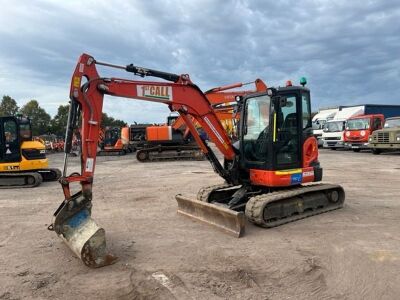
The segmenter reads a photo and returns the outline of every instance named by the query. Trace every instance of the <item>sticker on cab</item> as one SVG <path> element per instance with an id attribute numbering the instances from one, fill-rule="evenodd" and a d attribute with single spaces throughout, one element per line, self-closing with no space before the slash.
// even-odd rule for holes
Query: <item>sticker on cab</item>
<path id="1" fill-rule="evenodd" d="M 81 77 L 79 76 L 75 76 L 73 80 L 73 85 L 75 88 L 79 88 L 81 83 Z"/>
<path id="2" fill-rule="evenodd" d="M 311 171 L 307 171 L 303 172 L 302 176 L 305 177 L 309 177 L 314 176 L 314 172 L 312 169 Z"/>
<path id="3" fill-rule="evenodd" d="M 85 171 L 88 172 L 93 172 L 94 160 L 93 158 L 87 158 L 86 163 Z"/>
<path id="4" fill-rule="evenodd" d="M 302 173 L 295 173 L 297 174 L 292 174 L 291 177 L 291 184 L 298 184 L 302 183 Z"/>

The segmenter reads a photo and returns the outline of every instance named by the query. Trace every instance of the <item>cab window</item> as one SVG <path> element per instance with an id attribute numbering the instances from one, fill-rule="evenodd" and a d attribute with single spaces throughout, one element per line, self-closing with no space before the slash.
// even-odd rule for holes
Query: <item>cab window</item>
<path id="1" fill-rule="evenodd" d="M 311 127 L 312 127 L 311 109 L 310 105 L 309 96 L 308 94 L 302 94 L 302 119 L 303 129 L 305 129 Z"/>
<path id="2" fill-rule="evenodd" d="M 260 162 L 264 162 L 267 160 L 268 148 L 268 142 L 270 138 L 269 122 L 270 112 L 270 97 L 266 95 L 250 98 L 246 101 L 246 116 L 244 122 L 243 147 L 244 151 L 244 156 L 247 161 Z"/>
<path id="3" fill-rule="evenodd" d="M 376 129 L 381 129 L 382 127 L 382 123 L 380 118 L 374 118 L 373 128 Z"/>
<path id="4" fill-rule="evenodd" d="M 276 141 L 279 145 L 276 155 L 277 157 L 277 165 L 283 165 L 297 163 L 298 161 L 298 133 L 296 101 L 296 95 L 292 95 L 285 97 L 287 98 L 287 102 L 285 106 L 281 108 L 280 116 L 278 117 L 277 126 L 277 134 Z M 307 122 L 306 126 L 312 126 Z"/>
<path id="5" fill-rule="evenodd" d="M 17 125 L 15 121 L 11 120 L 4 122 L 4 133 L 5 137 L 4 139 L 6 143 L 13 143 L 17 141 Z"/>

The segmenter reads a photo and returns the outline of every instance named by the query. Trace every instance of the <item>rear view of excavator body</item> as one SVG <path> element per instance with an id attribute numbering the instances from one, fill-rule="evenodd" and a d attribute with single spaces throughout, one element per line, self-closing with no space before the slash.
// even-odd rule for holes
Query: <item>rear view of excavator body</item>
<path id="1" fill-rule="evenodd" d="M 38 141 L 33 141 L 32 136 L 31 123 L 29 119 L 21 116 L 16 117 L 12 116 L 0 117 L 0 188 L 36 187 L 44 181 L 53 181 L 59 179 L 61 172 L 57 169 L 52 169 L 48 168 L 48 161 L 46 157 L 45 145 Z"/>
<path id="2" fill-rule="evenodd" d="M 237 132 L 237 141 L 232 143 L 212 105 L 203 92 L 192 82 L 187 74 L 178 75 L 131 65 L 119 66 L 97 61 L 92 57 L 84 53 L 79 59 L 71 81 L 71 102 L 67 128 L 63 177 L 60 179 L 65 199 L 54 214 L 53 223 L 49 226 L 89 267 L 99 267 L 115 262 L 115 257 L 109 254 L 106 248 L 105 232 L 91 217 L 93 182 L 104 95 L 129 98 L 162 103 L 179 113 L 194 139 L 217 174 L 225 180 L 224 184 L 201 188 L 195 199 L 177 194 L 178 213 L 214 226 L 237 237 L 243 236 L 245 219 L 257 225 L 269 228 L 342 207 L 345 199 L 344 189 L 340 185 L 318 183 L 322 180 L 322 169 L 318 160 L 318 144 L 312 133 L 310 92 L 305 86 L 293 86 L 289 84 L 285 87 L 271 88 L 237 98 L 237 111 L 240 115 Z M 82 136 L 81 173 L 73 173 L 67 177 L 67 161 L 72 142 L 72 135 L 80 119 Z M 127 79 L 100 77 L 97 71 L 96 64 L 125 70 L 141 77 L 150 76 L 161 78 L 169 82 L 136 81 Z M 222 154 L 224 159 L 220 162 L 213 150 L 200 135 L 196 127 L 196 121 Z M 71 194 L 70 184 L 80 184 L 81 190 L 77 193 Z M 81 85 L 83 77 L 88 80 Z"/>

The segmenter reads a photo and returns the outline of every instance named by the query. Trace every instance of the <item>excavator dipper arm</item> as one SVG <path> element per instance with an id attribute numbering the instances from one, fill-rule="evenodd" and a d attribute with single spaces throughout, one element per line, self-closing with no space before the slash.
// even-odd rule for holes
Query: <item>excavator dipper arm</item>
<path id="1" fill-rule="evenodd" d="M 191 82 L 188 74 L 180 75 L 172 74 L 130 65 L 123 67 L 95 61 L 90 55 L 82 54 L 79 59 L 72 78 L 70 93 L 71 103 L 66 136 L 64 169 L 63 176 L 60 180 L 63 190 L 65 199 L 55 213 L 53 223 L 49 226 L 49 230 L 54 230 L 87 266 L 94 267 L 99 267 L 113 263 L 117 259 L 106 251 L 105 230 L 99 227 L 91 217 L 92 197 L 92 189 L 96 159 L 97 147 L 101 122 L 104 95 L 128 98 L 161 103 L 168 105 L 171 111 L 177 111 L 183 118 L 189 130 L 212 165 L 215 171 L 229 183 L 233 183 L 229 171 L 222 166 L 208 145 L 200 137 L 193 123 L 193 119 L 198 122 L 223 155 L 227 163 L 234 162 L 235 152 L 225 131 L 207 98 L 198 87 Z M 67 177 L 67 159 L 72 143 L 72 134 L 79 119 L 81 113 L 81 139 L 82 143 L 81 166 L 81 174 L 73 173 Z M 118 78 L 108 78 L 100 77 L 96 69 L 96 65 L 119 68 L 143 77 L 150 76 L 161 78 L 172 82 L 137 81 Z M 240 223 L 244 227 L 244 216 L 236 212 L 227 211 L 225 218 L 240 219 Z M 82 190 L 72 196 L 70 188 L 70 183 L 79 183 Z M 193 206 L 187 200 L 182 204 L 178 199 L 178 205 L 184 210 L 191 210 Z"/>

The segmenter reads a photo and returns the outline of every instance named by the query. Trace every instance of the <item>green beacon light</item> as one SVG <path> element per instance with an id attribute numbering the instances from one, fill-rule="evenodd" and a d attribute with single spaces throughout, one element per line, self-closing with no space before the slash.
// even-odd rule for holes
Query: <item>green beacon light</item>
<path id="1" fill-rule="evenodd" d="M 300 84 L 304 87 L 307 83 L 307 79 L 305 77 L 301 77 L 300 80 Z"/>

